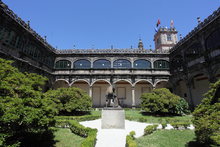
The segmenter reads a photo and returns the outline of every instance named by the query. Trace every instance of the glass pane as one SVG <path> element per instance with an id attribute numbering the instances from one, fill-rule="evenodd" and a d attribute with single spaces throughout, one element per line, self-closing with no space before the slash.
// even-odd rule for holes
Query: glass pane
<path id="1" fill-rule="evenodd" d="M 71 67 L 71 62 L 67 60 L 59 60 L 61 61 L 57 61 L 55 64 L 55 68 L 60 69 L 70 69 Z"/>
<path id="2" fill-rule="evenodd" d="M 169 62 L 164 60 L 158 60 L 154 62 L 154 68 L 157 69 L 168 69 L 169 67 Z"/>
<path id="3" fill-rule="evenodd" d="M 113 65 L 114 68 L 123 68 L 123 69 L 127 68 L 131 68 L 131 62 L 127 60 L 121 59 L 117 60 L 116 60 Z"/>
<path id="4" fill-rule="evenodd" d="M 140 59 L 142 60 L 136 60 L 134 63 L 134 68 L 137 69 L 151 69 L 151 62 L 150 62 L 146 60 Z"/>
<path id="5" fill-rule="evenodd" d="M 91 68 L 91 64 L 90 61 L 82 59 L 80 60 L 76 60 L 78 61 L 74 62 L 74 68 L 79 69 L 87 69 Z"/>
<path id="6" fill-rule="evenodd" d="M 107 60 L 103 59 L 99 59 L 101 60 L 96 60 L 93 64 L 93 68 L 102 69 L 111 68 L 111 62 Z"/>

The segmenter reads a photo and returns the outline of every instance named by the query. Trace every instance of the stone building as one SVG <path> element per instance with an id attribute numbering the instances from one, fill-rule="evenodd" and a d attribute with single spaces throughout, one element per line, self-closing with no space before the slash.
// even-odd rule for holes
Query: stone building
<path id="1" fill-rule="evenodd" d="M 2 2 L 0 2 L 0 57 L 15 60 L 14 64 L 22 71 L 34 72 L 49 77 L 48 88 L 70 87 L 73 86 L 78 87 L 86 91 L 92 98 L 94 107 L 101 107 L 105 105 L 105 97 L 106 91 L 109 86 L 114 86 L 121 105 L 125 107 L 139 107 L 141 94 L 145 92 L 151 92 L 152 89 L 165 87 L 185 98 L 194 106 L 200 102 L 202 93 L 208 90 L 208 84 L 217 80 L 219 76 L 219 44 L 220 40 L 219 17 L 220 14 L 219 9 L 203 22 L 202 22 L 191 32 L 184 38 L 178 42 L 177 32 L 175 28 L 160 28 L 154 37 L 156 50 L 145 49 L 141 39 L 139 41 L 137 49 L 79 49 L 57 50 L 47 43 L 46 38 L 43 38 L 30 28 L 29 23 L 25 22 L 20 18 Z"/>

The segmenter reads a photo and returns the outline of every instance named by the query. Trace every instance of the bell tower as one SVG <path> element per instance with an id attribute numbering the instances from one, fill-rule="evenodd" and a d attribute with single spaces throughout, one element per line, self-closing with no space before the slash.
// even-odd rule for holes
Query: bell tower
<path id="1" fill-rule="evenodd" d="M 155 48 L 158 51 L 168 51 L 178 42 L 177 33 L 178 33 L 175 28 L 171 27 L 171 28 L 164 27 L 160 27 L 154 36 Z"/>

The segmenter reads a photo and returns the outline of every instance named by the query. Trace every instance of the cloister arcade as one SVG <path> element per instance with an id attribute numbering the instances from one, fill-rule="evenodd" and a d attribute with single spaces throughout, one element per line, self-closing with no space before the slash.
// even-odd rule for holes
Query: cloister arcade
<path id="1" fill-rule="evenodd" d="M 112 82 L 109 81 L 111 80 L 104 79 L 92 80 L 94 81 L 90 82 L 84 79 L 75 80 L 75 81 L 70 83 L 63 79 L 59 79 L 61 80 L 57 80 L 54 84 L 54 89 L 64 87 L 75 87 L 80 88 L 88 93 L 88 95 L 92 98 L 93 106 L 96 107 L 101 107 L 105 106 L 106 102 L 106 92 L 109 86 L 113 86 L 115 88 L 115 92 L 118 98 L 121 105 L 121 106 L 125 107 L 129 107 L 133 106 L 137 107 L 140 105 L 141 101 L 140 96 L 141 98 L 142 93 L 147 93 L 152 91 L 153 89 L 158 88 L 169 88 L 168 80 L 160 80 L 157 82 L 153 84 L 150 80 L 140 79 L 133 83 L 129 80 L 125 79 L 119 79 Z"/>

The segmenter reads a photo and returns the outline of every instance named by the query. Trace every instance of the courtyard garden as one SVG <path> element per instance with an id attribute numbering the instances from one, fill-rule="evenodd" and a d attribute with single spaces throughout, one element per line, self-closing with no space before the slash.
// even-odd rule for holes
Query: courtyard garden
<path id="1" fill-rule="evenodd" d="M 101 118 L 101 109 L 92 109 L 92 103 L 91 99 L 86 92 L 78 88 L 61 88 L 54 90 L 44 90 L 43 88 L 48 78 L 32 73 L 20 73 L 17 68 L 11 66 L 12 62 L 6 60 L 0 59 L 0 139 L 1 146 L 45 146 L 70 147 L 72 146 L 93 147 L 96 143 L 98 129 L 86 127 L 79 123 L 91 120 L 97 120 Z M 143 130 L 143 137 L 134 138 L 136 132 L 132 130 L 126 138 L 126 146 L 131 147 L 143 147 L 147 146 L 152 147 L 164 147 L 207 146 L 216 146 L 220 145 L 220 97 L 219 93 L 220 81 L 212 85 L 210 90 L 205 96 L 201 104 L 193 112 L 189 112 L 188 105 L 185 100 L 173 94 L 167 89 L 156 89 L 149 93 L 144 93 L 141 97 L 142 101 L 141 108 L 133 109 L 125 109 L 125 118 L 131 121 L 149 124 Z"/>

